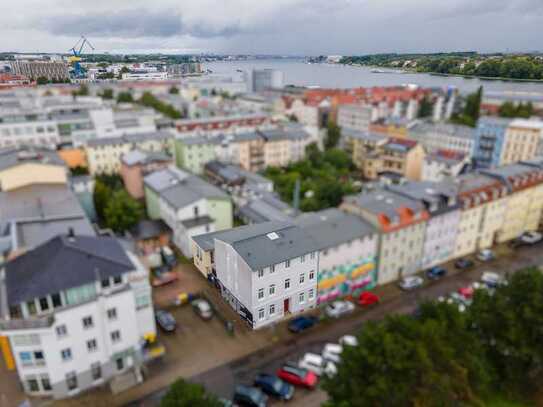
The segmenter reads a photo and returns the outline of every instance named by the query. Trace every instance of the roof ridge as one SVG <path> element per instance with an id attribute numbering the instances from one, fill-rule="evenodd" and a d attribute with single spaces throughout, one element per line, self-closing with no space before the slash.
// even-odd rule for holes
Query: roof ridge
<path id="1" fill-rule="evenodd" d="M 93 257 L 109 261 L 109 262 L 124 266 L 127 266 L 127 264 L 122 263 L 118 261 L 107 256 L 104 256 L 100 254 L 93 253 L 80 247 L 74 246 L 66 243 L 70 243 L 66 235 L 59 236 L 59 237 L 62 241 L 63 247 L 67 248 L 89 255 L 93 256 Z M 75 237 L 77 238 L 81 238 L 81 236 L 79 237 Z M 133 266 L 132 262 L 130 266 Z M 94 237 L 88 236 L 89 237 L 93 238 Z M 110 239 L 112 238 L 107 238 Z"/>

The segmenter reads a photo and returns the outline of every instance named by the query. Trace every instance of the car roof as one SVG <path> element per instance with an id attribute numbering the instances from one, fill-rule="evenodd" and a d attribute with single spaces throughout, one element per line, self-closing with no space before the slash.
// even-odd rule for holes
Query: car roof
<path id="1" fill-rule="evenodd" d="M 281 369 L 287 372 L 295 374 L 304 377 L 306 372 L 305 369 L 300 368 L 289 364 L 284 364 Z"/>
<path id="2" fill-rule="evenodd" d="M 341 352 L 343 348 L 342 347 L 341 345 L 333 343 L 328 343 L 325 345 L 325 349 L 330 350 L 333 352 Z"/>
<path id="3" fill-rule="evenodd" d="M 306 361 L 311 362 L 309 363 L 321 364 L 323 360 L 322 356 L 319 355 L 314 353 L 307 353 L 303 356 L 303 360 Z"/>

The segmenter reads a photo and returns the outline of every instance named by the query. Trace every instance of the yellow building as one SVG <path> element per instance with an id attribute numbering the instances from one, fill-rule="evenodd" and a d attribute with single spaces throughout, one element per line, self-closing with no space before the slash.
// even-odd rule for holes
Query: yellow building
<path id="1" fill-rule="evenodd" d="M 508 126 L 506 130 L 500 157 L 500 165 L 504 165 L 519 162 L 525 160 L 531 160 L 537 156 L 539 143 L 543 138 L 543 121 L 537 120 L 514 119 Z"/>
<path id="2" fill-rule="evenodd" d="M 543 159 L 538 162 L 536 161 L 519 163 L 497 168 L 493 170 L 484 171 L 484 173 L 498 180 L 507 187 L 508 194 L 509 194 L 503 215 L 503 220 L 502 225 L 498 232 L 497 238 L 497 242 L 502 243 L 517 238 L 525 232 L 538 230 L 543 211 Z"/>
<path id="3" fill-rule="evenodd" d="M 0 150 L 0 190 L 7 191 L 13 190 L 33 184 L 67 184 L 67 170 L 64 163 L 59 157 L 56 151 L 42 148 L 29 148 L 8 149 Z"/>
<path id="4" fill-rule="evenodd" d="M 503 224 L 503 220 L 509 197 L 505 185 L 499 180 L 484 174 L 472 173 L 459 178 L 459 200 L 461 204 L 461 214 L 455 248 L 454 257 L 461 257 L 493 246 L 497 241 L 497 235 Z"/>

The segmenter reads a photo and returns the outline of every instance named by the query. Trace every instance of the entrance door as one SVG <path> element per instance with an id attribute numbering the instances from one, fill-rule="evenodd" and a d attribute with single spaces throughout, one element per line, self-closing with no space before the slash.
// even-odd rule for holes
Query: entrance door
<path id="1" fill-rule="evenodd" d="M 288 298 L 284 300 L 284 314 L 286 314 L 290 312 L 289 307 L 290 299 Z"/>

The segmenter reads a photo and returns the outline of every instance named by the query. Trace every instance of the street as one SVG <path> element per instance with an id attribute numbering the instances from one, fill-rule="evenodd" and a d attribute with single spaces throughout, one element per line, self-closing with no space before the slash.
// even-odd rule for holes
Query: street
<path id="1" fill-rule="evenodd" d="M 482 272 L 493 271 L 505 275 L 526 267 L 543 264 L 543 252 L 541 244 L 536 246 L 519 248 L 514 251 L 504 246 L 496 248 L 497 259 L 487 263 L 476 262 L 475 268 L 465 271 L 456 271 L 451 263 L 446 266 L 449 272 L 448 276 L 440 280 L 426 283 L 422 288 L 409 292 L 402 292 L 395 286 L 381 287 L 379 291 L 383 299 L 381 304 L 371 309 L 365 310 L 358 309 L 354 314 L 334 321 L 325 321 L 309 331 L 296 335 L 290 335 L 286 341 L 270 345 L 249 355 L 214 368 L 190 378 L 191 381 L 202 384 L 210 391 L 221 397 L 231 399 L 235 384 L 251 384 L 255 376 L 260 372 L 274 373 L 284 361 L 296 361 L 306 352 L 321 353 L 322 347 L 328 342 L 335 342 L 343 335 L 356 333 L 368 321 L 381 319 L 390 314 L 413 312 L 419 302 L 438 298 L 480 279 Z M 289 404 L 293 406 L 316 406 L 326 400 L 326 395 L 320 390 L 310 391 L 297 389 L 295 397 Z M 156 406 L 167 389 L 163 389 L 129 405 L 132 406 Z"/>

